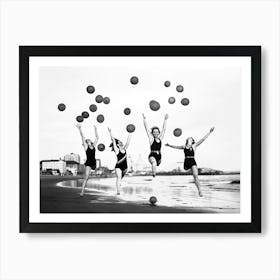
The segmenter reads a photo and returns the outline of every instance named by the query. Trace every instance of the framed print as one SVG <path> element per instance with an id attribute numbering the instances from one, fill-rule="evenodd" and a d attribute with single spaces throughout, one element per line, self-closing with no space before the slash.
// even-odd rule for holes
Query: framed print
<path id="1" fill-rule="evenodd" d="M 19 46 L 20 108 L 20 232 L 261 232 L 261 46 Z"/>

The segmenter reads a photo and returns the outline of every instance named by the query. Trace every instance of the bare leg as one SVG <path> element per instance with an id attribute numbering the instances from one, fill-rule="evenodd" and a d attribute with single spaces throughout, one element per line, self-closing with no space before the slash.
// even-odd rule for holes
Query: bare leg
<path id="1" fill-rule="evenodd" d="M 85 173 L 84 181 L 82 186 L 82 190 L 80 194 L 80 196 L 83 196 L 84 194 L 84 190 L 88 180 L 90 174 L 91 168 L 88 166 L 86 166 Z"/>
<path id="2" fill-rule="evenodd" d="M 157 163 L 155 158 L 153 157 L 149 157 L 149 162 L 151 163 L 152 169 L 152 176 L 155 177 L 156 175 L 156 169 Z"/>
<path id="3" fill-rule="evenodd" d="M 116 173 L 116 178 L 117 176 L 116 181 L 116 190 L 118 196 L 120 193 L 121 184 L 122 176 L 122 172 L 120 168 L 117 168 L 115 169 Z"/>
<path id="4" fill-rule="evenodd" d="M 192 166 L 191 168 L 194 179 L 196 185 L 198 190 L 199 196 L 201 197 L 203 196 L 201 190 L 201 188 L 198 176 L 198 170 L 196 165 Z"/>

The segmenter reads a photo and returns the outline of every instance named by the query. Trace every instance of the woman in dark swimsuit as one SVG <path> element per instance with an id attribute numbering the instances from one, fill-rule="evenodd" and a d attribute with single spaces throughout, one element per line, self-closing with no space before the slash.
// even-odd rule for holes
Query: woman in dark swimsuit
<path id="1" fill-rule="evenodd" d="M 122 179 L 126 173 L 128 168 L 127 163 L 127 158 L 126 149 L 128 148 L 130 141 L 131 137 L 131 133 L 129 133 L 126 144 L 125 145 L 119 140 L 113 137 L 112 133 L 110 128 L 108 128 L 112 142 L 110 146 L 112 149 L 116 154 L 117 158 L 117 162 L 115 166 L 116 178 L 116 192 L 118 196 L 120 193 L 121 183 Z"/>
<path id="2" fill-rule="evenodd" d="M 210 130 L 202 139 L 197 142 L 196 143 L 192 137 L 187 138 L 186 140 L 186 144 L 182 146 L 177 146 L 168 144 L 165 144 L 166 146 L 171 147 L 177 149 L 183 149 L 184 151 L 185 156 L 184 165 L 184 169 L 187 170 L 191 169 L 194 179 L 196 185 L 198 190 L 199 196 L 203 197 L 201 190 L 200 183 L 198 177 L 198 171 L 197 164 L 194 157 L 196 149 L 201 143 L 205 141 L 208 136 L 214 131 L 214 127 L 213 126 Z"/>
<path id="3" fill-rule="evenodd" d="M 158 127 L 152 127 L 151 132 L 150 132 L 147 124 L 145 115 L 143 113 L 143 118 L 144 126 L 146 130 L 149 139 L 151 150 L 151 151 L 148 157 L 150 163 L 152 167 L 152 176 L 155 177 L 156 175 L 156 166 L 159 166 L 161 162 L 161 142 L 163 139 L 166 128 L 166 122 L 168 118 L 168 117 L 167 113 L 164 118 L 163 128 L 161 133 Z"/>
<path id="4" fill-rule="evenodd" d="M 87 158 L 85 164 L 85 174 L 84 181 L 82 185 L 82 190 L 80 194 L 80 196 L 83 196 L 84 194 L 84 190 L 88 180 L 90 173 L 91 169 L 94 170 L 95 170 L 96 166 L 96 162 L 95 153 L 96 147 L 98 140 L 98 135 L 96 126 L 94 126 L 95 134 L 95 141 L 93 142 L 89 139 L 85 139 L 81 128 L 81 124 L 77 123 L 76 126 L 78 129 L 80 133 L 82 140 L 82 144 L 85 150 Z"/>

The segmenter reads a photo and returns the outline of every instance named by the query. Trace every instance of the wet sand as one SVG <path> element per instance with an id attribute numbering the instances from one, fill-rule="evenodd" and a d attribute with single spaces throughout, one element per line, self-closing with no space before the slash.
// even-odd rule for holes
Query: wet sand
<path id="1" fill-rule="evenodd" d="M 113 195 L 105 195 L 97 191 L 92 191 L 89 193 L 85 192 L 85 196 L 81 197 L 79 196 L 81 189 L 79 188 L 66 188 L 57 186 L 57 183 L 64 181 L 81 179 L 81 177 L 66 177 L 46 176 L 42 176 L 40 180 L 40 212 L 43 213 L 219 213 L 219 210 L 216 211 L 212 209 L 204 207 L 177 207 L 157 206 L 153 206 L 148 203 L 148 201 L 144 203 L 135 201 L 131 202 L 123 200 L 117 196 Z"/>

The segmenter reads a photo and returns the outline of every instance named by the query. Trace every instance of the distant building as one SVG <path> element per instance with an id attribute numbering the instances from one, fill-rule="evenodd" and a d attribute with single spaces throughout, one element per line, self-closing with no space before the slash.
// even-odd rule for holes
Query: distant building
<path id="1" fill-rule="evenodd" d="M 142 154 L 139 154 L 135 164 L 135 171 L 138 173 L 143 173 L 143 172 L 145 173 L 150 171 L 150 166 L 147 164 L 145 164 L 141 155 Z"/>
<path id="2" fill-rule="evenodd" d="M 64 156 L 64 160 L 66 163 L 66 168 L 67 172 L 75 176 L 79 174 L 77 173 L 83 173 L 84 168 L 80 163 L 80 155 L 73 153 L 69 153 Z"/>
<path id="3" fill-rule="evenodd" d="M 72 153 L 68 154 L 64 156 L 64 161 L 70 161 L 68 162 L 72 161 L 75 162 L 80 163 L 80 155 Z"/>
<path id="4" fill-rule="evenodd" d="M 52 175 L 56 171 L 58 171 L 60 175 L 64 175 L 66 172 L 66 162 L 62 160 L 42 160 L 40 163 L 40 167 L 42 172 L 45 172 L 50 171 Z"/>
<path id="5" fill-rule="evenodd" d="M 101 168 L 101 159 L 96 159 L 96 168 Z"/>
<path id="6" fill-rule="evenodd" d="M 67 171 L 70 171 L 72 175 L 76 176 L 78 173 L 79 165 L 81 165 L 77 162 L 75 161 L 66 161 L 66 167 Z"/>
<path id="7" fill-rule="evenodd" d="M 133 160 L 131 156 L 128 156 L 128 161 L 127 159 L 128 167 L 128 172 L 133 173 L 135 170 L 135 165 Z"/>
<path id="8" fill-rule="evenodd" d="M 64 156 L 63 159 L 55 160 L 44 160 L 40 161 L 40 169 L 41 173 L 45 174 L 54 175 L 60 174 L 61 175 L 72 175 L 76 176 L 79 175 L 84 174 L 85 170 L 85 165 L 80 163 L 80 156 L 77 154 L 71 153 Z M 96 159 L 96 169 L 98 169 L 102 168 L 100 159 Z"/>
<path id="9" fill-rule="evenodd" d="M 78 165 L 77 174 L 83 175 L 81 174 L 84 174 L 85 170 L 85 165 L 84 164 L 80 164 Z"/>
<path id="10" fill-rule="evenodd" d="M 139 154 L 137 159 L 135 167 L 136 171 L 142 171 L 144 168 L 144 164 L 141 154 Z"/>

